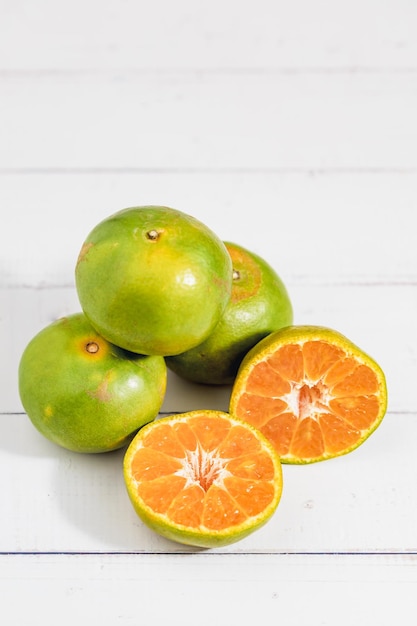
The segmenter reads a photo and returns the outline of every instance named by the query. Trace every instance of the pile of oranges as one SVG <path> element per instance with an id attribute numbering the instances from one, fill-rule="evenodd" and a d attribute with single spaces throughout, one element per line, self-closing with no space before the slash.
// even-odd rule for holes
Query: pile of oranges
<path id="1" fill-rule="evenodd" d="M 379 425 L 388 407 L 385 376 L 377 363 L 338 331 L 321 326 L 294 326 L 292 305 L 286 288 L 276 271 L 261 257 L 235 243 L 225 242 L 196 218 L 169 207 L 147 206 L 124 209 L 106 218 L 91 231 L 81 247 L 75 269 L 75 281 L 81 311 L 55 321 L 33 337 L 22 354 L 19 367 L 19 391 L 23 406 L 35 427 L 48 439 L 70 450 L 83 453 L 104 452 L 126 447 L 123 469 L 127 490 L 135 509 L 145 523 L 172 540 L 204 547 L 222 546 L 242 538 L 269 520 L 278 505 L 282 490 L 282 463 L 310 463 L 340 456 L 359 446 Z M 206 409 L 157 419 L 167 387 L 167 367 L 186 380 L 208 385 L 230 385 L 231 394 L 228 412 Z"/>

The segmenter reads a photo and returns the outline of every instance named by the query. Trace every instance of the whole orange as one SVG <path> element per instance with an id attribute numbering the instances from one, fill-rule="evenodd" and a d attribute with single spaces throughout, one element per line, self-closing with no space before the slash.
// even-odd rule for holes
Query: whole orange
<path id="1" fill-rule="evenodd" d="M 231 298 L 217 326 L 207 339 L 196 347 L 179 355 L 166 358 L 168 368 L 184 378 L 194 382 L 210 384 L 229 384 L 233 382 L 242 359 L 255 344 L 270 333 L 292 323 L 293 319 L 293 311 L 291 301 L 284 283 L 271 265 L 258 255 L 235 243 L 227 242 L 225 244 L 231 258 L 233 267 L 233 278 Z"/>
<path id="2" fill-rule="evenodd" d="M 81 312 L 57 320 L 43 329 L 30 340 L 21 357 L 19 367 L 19 391 L 23 406 L 34 426 L 48 439 L 68 449 L 79 452 L 104 452 L 123 447 L 141 427 L 156 417 L 162 404 L 166 388 L 166 367 L 163 357 L 138 355 L 124 350 L 109 343 L 95 331 Z"/>
<path id="3" fill-rule="evenodd" d="M 165 356 L 181 353 L 201 343 L 213 330 L 225 309 L 231 293 L 232 275 L 231 261 L 223 242 L 205 225 L 193 217 L 169 207 L 147 206 L 124 209 L 103 220 L 88 235 L 81 250 L 76 266 L 76 285 L 81 307 L 93 326 L 109 341 L 132 352 Z"/>

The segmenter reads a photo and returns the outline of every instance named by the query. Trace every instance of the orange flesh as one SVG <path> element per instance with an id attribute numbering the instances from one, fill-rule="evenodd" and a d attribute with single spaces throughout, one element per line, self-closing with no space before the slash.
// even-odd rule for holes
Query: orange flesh
<path id="1" fill-rule="evenodd" d="M 347 354 L 344 350 L 323 340 L 316 340 L 284 345 L 253 366 L 244 385 L 244 389 L 237 401 L 235 412 L 237 416 L 256 426 L 274 445 L 283 461 L 287 459 L 305 461 L 333 456 L 356 446 L 373 427 L 379 417 L 380 407 L 378 378 L 372 368 L 357 358 Z"/>
<path id="2" fill-rule="evenodd" d="M 274 499 L 276 493 L 275 468 L 270 452 L 248 427 L 233 423 L 226 418 L 199 416 L 188 421 L 156 422 L 154 427 L 145 435 L 132 460 L 131 475 L 136 482 L 137 492 L 142 501 L 155 512 L 166 517 L 168 521 L 183 525 L 191 529 L 223 530 L 245 522 L 249 518 L 260 514 Z"/>

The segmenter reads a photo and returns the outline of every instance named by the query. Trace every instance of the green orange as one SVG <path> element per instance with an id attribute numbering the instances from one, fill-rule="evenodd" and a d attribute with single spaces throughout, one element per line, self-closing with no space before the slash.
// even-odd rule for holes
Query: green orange
<path id="1" fill-rule="evenodd" d="M 324 460 L 345 454 L 360 446 L 380 424 L 385 414 L 387 406 L 387 389 L 385 375 L 378 363 L 346 337 L 333 329 L 317 326 L 293 326 L 279 330 L 260 341 L 244 358 L 233 386 L 230 402 L 230 412 L 237 417 L 246 420 L 260 430 L 274 446 L 283 463 L 307 463 Z"/>
<path id="2" fill-rule="evenodd" d="M 128 444 L 137 430 L 157 416 L 165 395 L 166 385 L 166 367 L 163 357 L 138 355 L 114 346 L 97 333 L 81 312 L 57 320 L 43 329 L 30 340 L 21 357 L 19 367 L 19 391 L 23 406 L 34 426 L 48 439 L 65 448 L 79 452 L 104 452 L 116 449 Z"/>
<path id="3" fill-rule="evenodd" d="M 282 490 L 282 473 L 279 459 L 272 445 L 252 426 L 220 411 L 200 410 L 159 419 L 141 429 L 130 444 L 124 459 L 124 475 L 128 494 L 135 510 L 144 523 L 164 537 L 177 542 L 207 548 L 223 546 L 242 539 L 259 528 L 268 521 L 278 506 Z"/>
<path id="4" fill-rule="evenodd" d="M 257 343 L 268 334 L 292 323 L 293 319 L 292 305 L 285 285 L 275 270 L 265 259 L 235 243 L 224 242 L 231 258 L 233 269 L 233 277 L 231 298 L 218 324 L 204 342 L 192 349 L 179 355 L 168 358 L 166 362 L 169 368 L 182 377 L 194 382 L 210 384 L 231 384 L 234 380 L 239 366 L 246 353 Z"/>
<path id="5" fill-rule="evenodd" d="M 232 280 L 231 260 L 223 243 L 211 229 L 193 217 L 172 208 L 157 206 L 130 207 L 113 214 L 95 226 L 87 237 L 79 254 L 75 272 L 77 290 L 82 309 L 94 327 L 109 341 L 123 348 L 137 353 L 166 356 L 183 352 L 204 341 L 218 323 L 230 297 Z"/>

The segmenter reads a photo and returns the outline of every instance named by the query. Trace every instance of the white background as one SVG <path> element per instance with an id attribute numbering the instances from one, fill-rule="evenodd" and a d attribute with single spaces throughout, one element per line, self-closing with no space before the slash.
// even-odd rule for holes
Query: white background
<path id="1" fill-rule="evenodd" d="M 417 404 L 417 253 L 415 223 L 417 200 L 417 6 L 414 0 L 256 0 L 154 0 L 71 0 L 0 0 L 0 404 L 0 586 L 1 610 L 9 626 L 91 623 L 93 619 L 105 626 L 142 623 L 187 625 L 275 623 L 318 626 L 415 624 L 417 575 L 416 486 Z M 143 204 L 164 204 L 188 212 L 210 226 L 222 239 L 237 242 L 264 257 L 280 274 L 292 298 L 295 323 L 327 325 L 341 331 L 379 362 L 388 377 L 389 412 L 377 431 L 356 451 L 344 457 L 305 467 L 284 466 L 284 493 L 277 513 L 265 527 L 238 543 L 220 550 L 199 551 L 165 541 L 141 525 L 128 501 L 121 472 L 123 450 L 109 455 L 78 455 L 56 447 L 38 435 L 24 412 L 17 391 L 17 369 L 22 350 L 35 333 L 57 317 L 80 310 L 74 286 L 74 265 L 83 240 L 97 222 L 119 209 Z M 171 374 L 162 413 L 201 408 L 227 408 L 230 389 L 210 389 L 184 383 Z"/>

